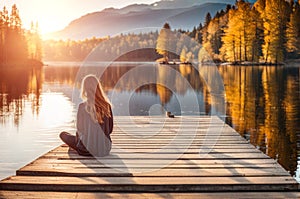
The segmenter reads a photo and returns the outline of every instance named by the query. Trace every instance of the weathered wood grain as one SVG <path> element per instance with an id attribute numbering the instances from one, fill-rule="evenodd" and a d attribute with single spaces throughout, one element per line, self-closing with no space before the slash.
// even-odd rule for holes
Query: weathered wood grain
<path id="1" fill-rule="evenodd" d="M 141 192 L 143 197 L 162 197 L 166 195 L 142 192 L 165 192 L 168 196 L 194 198 L 201 196 L 209 198 L 218 195 L 218 193 L 205 195 L 184 194 L 177 192 L 202 192 L 208 191 L 212 192 L 233 191 L 277 191 L 298 190 L 298 183 L 275 161 L 257 149 L 221 120 L 216 117 L 183 116 L 172 119 L 168 118 L 141 116 L 137 117 L 115 117 L 115 127 L 112 135 L 113 147 L 110 156 L 99 158 L 78 155 L 74 150 L 70 149 L 65 145 L 59 146 L 17 171 L 17 176 L 13 176 L 0 182 L 0 190 L 7 190 L 0 192 L 0 197 L 10 197 L 25 196 L 28 191 L 41 191 L 45 194 L 50 193 L 57 197 L 79 198 L 89 196 L 90 191 L 92 196 L 112 196 L 117 197 L 125 191 L 128 197 L 135 196 L 135 192 Z M 39 197 L 34 192 L 29 192 L 32 199 Z M 266 196 L 273 198 L 274 194 L 262 193 Z M 226 192 L 228 197 L 233 198 L 234 194 Z M 282 196 L 296 196 L 291 193 Z M 102 194 L 97 192 L 107 192 Z M 222 194 L 218 196 L 227 196 Z"/>
<path id="2" fill-rule="evenodd" d="M 76 192 L 80 191 L 123 192 L 177 192 L 222 191 L 236 190 L 251 191 L 280 191 L 295 190 L 298 185 L 292 178 L 286 177 L 221 177 L 171 177 L 166 178 L 156 177 L 100 177 L 66 177 L 22 176 L 13 176 L 0 183 L 0 190 L 13 190 L 22 191 L 26 190 L 31 191 L 71 191 Z"/>
<path id="3" fill-rule="evenodd" d="M 280 199 L 284 199 L 288 198 L 291 199 L 295 199 L 300 198 L 300 193 L 296 192 L 220 192 L 214 193 L 210 192 L 202 193 L 122 193 L 107 193 L 95 192 L 91 193 L 83 192 L 45 192 L 15 191 L 0 191 L 0 198 L 11 199 L 38 199 L 42 198 L 53 199 L 77 199 L 86 198 L 90 199 L 109 198 L 134 198 L 147 199 L 151 198 L 160 199 L 211 199 L 219 198 L 226 199 L 246 199 L 253 198 Z"/>

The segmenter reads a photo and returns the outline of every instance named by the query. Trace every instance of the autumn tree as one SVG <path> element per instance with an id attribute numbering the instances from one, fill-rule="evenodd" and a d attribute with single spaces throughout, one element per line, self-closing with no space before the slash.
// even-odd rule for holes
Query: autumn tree
<path id="1" fill-rule="evenodd" d="M 29 31 L 27 36 L 28 44 L 28 51 L 29 59 L 42 60 L 42 42 L 39 33 L 39 27 L 37 22 L 34 24 L 32 21 L 31 23 L 31 27 L 30 31 Z"/>
<path id="2" fill-rule="evenodd" d="M 226 28 L 224 30 L 224 35 L 222 38 L 223 45 L 221 49 L 221 54 L 222 60 L 230 61 L 235 62 L 239 60 L 239 51 L 238 53 L 239 48 L 237 48 L 239 41 L 240 36 L 235 33 L 235 30 L 238 23 L 237 22 L 237 18 L 235 18 L 236 14 L 237 11 L 234 9 L 230 9 L 229 12 L 229 21 Z"/>
<path id="3" fill-rule="evenodd" d="M 11 9 L 10 15 L 8 11 L 5 6 L 1 12 L 0 10 L 0 61 L 5 67 L 5 64 L 11 64 L 19 66 L 20 65 L 26 64 L 29 58 L 34 58 L 28 56 L 30 50 L 29 46 L 31 41 L 31 32 L 29 35 L 22 27 L 22 23 L 17 6 L 14 4 Z M 38 61 L 37 62 L 40 66 L 42 57 L 41 53 L 41 41 L 36 39 L 34 43 L 37 47 L 38 50 L 35 51 L 35 55 L 34 59 Z M 38 32 L 34 32 L 35 38 L 39 38 Z"/>
<path id="4" fill-rule="evenodd" d="M 211 19 L 209 23 L 203 27 L 200 31 L 202 42 L 204 49 L 200 49 L 201 51 L 205 51 L 205 53 L 208 53 L 211 58 L 215 60 L 219 60 L 219 55 L 222 44 L 221 38 L 223 34 L 223 30 L 226 25 L 227 25 L 228 21 L 228 17 L 227 13 L 220 14 L 217 13 L 215 17 Z M 200 60 L 202 61 L 200 62 L 207 61 L 201 59 L 208 56 L 201 56 Z M 201 52 L 200 55 L 202 54 Z"/>
<path id="5" fill-rule="evenodd" d="M 290 19 L 287 25 L 287 29 L 286 34 L 287 41 L 286 46 L 288 54 L 289 53 L 293 56 L 297 56 L 300 52 L 300 8 L 299 4 L 294 4 L 292 13 L 290 15 Z"/>
<path id="6" fill-rule="evenodd" d="M 259 12 L 254 8 L 249 3 L 242 0 L 236 3 L 236 9 L 229 9 L 229 20 L 227 26 L 224 30 L 224 34 L 222 38 L 223 46 L 221 50 L 221 56 L 223 60 L 237 62 L 243 61 L 247 61 L 258 62 L 259 60 L 260 50 L 262 23 Z"/>
<path id="7" fill-rule="evenodd" d="M 6 44 L 5 39 L 6 41 L 6 36 L 8 25 L 8 12 L 5 6 L 1 12 L 0 10 L 0 59 L 1 63 L 3 63 L 5 59 L 6 55 L 5 46 Z"/>
<path id="8" fill-rule="evenodd" d="M 286 36 L 285 32 L 286 28 L 286 25 L 288 21 L 288 17 L 290 16 L 290 10 L 289 3 L 284 0 L 266 0 L 266 4 L 263 16 L 264 20 L 264 43 L 262 47 L 264 59 L 265 62 L 274 63 L 279 63 L 284 61 L 285 57 L 285 50 Z"/>
<path id="9" fill-rule="evenodd" d="M 21 20 L 19 15 L 19 11 L 16 6 L 15 3 L 12 7 L 11 13 L 9 18 L 9 22 L 6 37 L 6 46 L 7 56 L 7 60 L 17 62 L 22 62 L 27 59 L 27 44 L 24 32 L 22 29 L 22 25 Z"/>
<path id="10" fill-rule="evenodd" d="M 252 7 L 251 14 L 252 20 L 252 24 L 251 24 L 254 31 L 251 39 L 252 45 L 251 50 L 252 50 L 251 54 L 251 58 L 250 58 L 252 62 L 260 62 L 260 59 L 262 55 L 262 45 L 264 40 L 264 36 L 263 21 L 261 14 L 255 7 Z"/>
<path id="11" fill-rule="evenodd" d="M 153 32 L 135 34 L 131 33 L 127 34 L 121 34 L 115 37 L 111 37 L 97 38 L 95 37 L 83 40 L 47 40 L 43 41 L 44 60 L 51 61 L 83 61 L 89 54 L 92 50 L 96 50 L 99 52 L 97 57 L 90 59 L 95 59 L 95 61 L 100 61 L 98 60 L 107 61 L 117 58 L 120 61 L 153 61 L 157 60 L 160 56 L 156 51 L 156 44 L 158 36 L 158 31 Z"/>
<path id="12" fill-rule="evenodd" d="M 158 36 L 157 41 L 156 49 L 157 53 L 163 56 L 164 61 L 166 61 L 167 62 L 170 57 L 170 52 L 176 52 L 176 42 L 173 40 L 175 39 L 174 36 L 175 36 L 171 29 L 170 25 L 167 23 L 165 23 Z"/>
<path id="13" fill-rule="evenodd" d="M 186 62 L 187 58 L 186 56 L 187 54 L 187 48 L 185 47 L 183 48 L 182 49 L 182 50 L 180 54 L 180 61 L 182 62 Z"/>

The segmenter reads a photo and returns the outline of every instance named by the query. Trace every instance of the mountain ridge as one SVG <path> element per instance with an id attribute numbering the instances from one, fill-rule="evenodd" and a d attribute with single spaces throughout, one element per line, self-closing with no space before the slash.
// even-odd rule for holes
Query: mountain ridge
<path id="1" fill-rule="evenodd" d="M 67 40 L 65 39 L 80 40 L 93 37 L 101 37 L 117 35 L 117 34 L 131 32 L 137 33 L 146 31 L 155 31 L 160 29 L 164 23 L 169 22 L 172 29 L 179 29 L 190 30 L 194 27 L 204 22 L 206 15 L 209 11 L 213 17 L 216 12 L 226 8 L 226 6 L 233 0 L 228 0 L 220 2 L 220 0 L 177 0 L 169 1 L 164 0 L 149 5 L 147 4 L 132 4 L 120 9 L 112 8 L 107 8 L 103 10 L 87 14 L 70 22 L 69 25 L 62 30 L 49 34 L 45 37 L 53 39 L 60 39 Z M 186 5 L 182 9 L 180 6 L 184 1 Z"/>

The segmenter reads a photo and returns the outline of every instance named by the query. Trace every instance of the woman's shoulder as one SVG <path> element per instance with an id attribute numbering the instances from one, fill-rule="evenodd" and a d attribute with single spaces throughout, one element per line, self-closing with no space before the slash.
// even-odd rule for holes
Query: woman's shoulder
<path id="1" fill-rule="evenodd" d="M 86 104 L 86 102 L 81 102 L 78 107 L 78 110 L 83 109 L 85 108 Z"/>

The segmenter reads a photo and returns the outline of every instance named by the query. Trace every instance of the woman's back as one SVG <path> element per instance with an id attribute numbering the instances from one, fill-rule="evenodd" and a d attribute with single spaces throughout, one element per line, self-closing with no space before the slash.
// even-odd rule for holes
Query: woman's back
<path id="1" fill-rule="evenodd" d="M 112 114 L 111 112 L 111 117 L 106 117 L 106 115 L 103 119 L 103 123 L 96 122 L 92 119 L 90 115 L 86 110 L 86 102 L 84 102 L 79 105 L 77 116 L 77 131 L 80 139 L 88 151 L 94 156 L 103 156 L 108 155 L 111 149 L 111 140 L 110 135 L 112 131 L 113 127 L 113 119 Z"/>
<path id="2" fill-rule="evenodd" d="M 76 136 L 70 134 L 66 132 L 62 132 L 60 135 L 61 139 L 72 148 L 76 150 L 80 155 L 92 155 L 96 157 L 99 157 L 108 155 L 111 149 L 111 140 L 110 135 L 112 131 L 113 127 L 113 116 L 110 103 L 104 92 L 100 83 L 97 77 L 93 75 L 88 75 L 82 80 L 81 91 L 81 97 L 84 101 L 79 105 L 77 115 L 77 129 Z"/>

